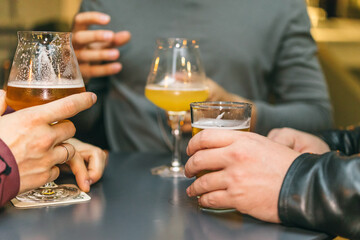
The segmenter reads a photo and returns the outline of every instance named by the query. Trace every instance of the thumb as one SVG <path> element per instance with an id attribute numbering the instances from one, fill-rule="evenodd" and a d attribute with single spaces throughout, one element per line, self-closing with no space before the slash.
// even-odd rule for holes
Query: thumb
<path id="1" fill-rule="evenodd" d="M 6 101 L 5 100 L 6 96 L 6 92 L 4 90 L 0 90 L 0 116 L 3 115 L 7 107 Z"/>

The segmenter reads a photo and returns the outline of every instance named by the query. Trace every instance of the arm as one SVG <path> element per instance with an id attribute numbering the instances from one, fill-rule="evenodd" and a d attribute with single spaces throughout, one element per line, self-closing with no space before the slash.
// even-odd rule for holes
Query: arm
<path id="1" fill-rule="evenodd" d="M 353 239 L 358 239 L 360 236 L 360 210 L 359 206 L 360 200 L 360 159 L 359 155 L 354 155 L 349 157 L 343 156 L 338 152 L 332 152 L 321 155 L 309 154 L 303 154 L 295 160 L 289 169 L 282 185 L 278 203 L 279 213 L 279 217 L 284 224 L 297 226 L 326 232 L 330 234 L 342 236 Z"/>
<path id="2" fill-rule="evenodd" d="M 291 127 L 307 131 L 312 131 L 330 128 L 332 124 L 331 107 L 327 91 L 327 87 L 316 56 L 316 46 L 310 34 L 310 24 L 305 6 L 304 1 L 290 1 L 288 12 L 292 13 L 288 22 L 288 26 L 283 35 L 279 48 L 271 82 L 275 98 L 275 105 L 262 102 L 255 101 L 257 108 L 257 120 L 256 129 L 260 132 L 266 132 L 275 127 Z"/>
<path id="3" fill-rule="evenodd" d="M 276 55 L 274 56 L 272 70 L 266 80 L 272 97 L 271 101 L 255 99 L 245 99 L 241 96 L 230 93 L 210 82 L 210 100 L 235 101 L 253 102 L 254 106 L 252 120 L 255 120 L 253 127 L 255 132 L 265 135 L 273 128 L 286 127 L 290 127 L 306 131 L 316 131 L 330 128 L 332 124 L 331 108 L 325 80 L 320 68 L 316 55 L 317 48 L 310 34 L 310 23 L 303 0 L 296 0 L 294 1 L 289 1 L 284 11 L 284 15 L 279 17 L 280 21 L 286 22 L 287 24 L 280 36 L 277 45 L 271 46 L 277 49 Z"/>

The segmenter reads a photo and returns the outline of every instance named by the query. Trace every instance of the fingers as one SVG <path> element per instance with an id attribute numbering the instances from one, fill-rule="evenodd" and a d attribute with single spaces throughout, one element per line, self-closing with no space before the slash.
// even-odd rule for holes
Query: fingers
<path id="1" fill-rule="evenodd" d="M 87 170 L 88 168 L 88 173 L 92 183 L 94 183 L 98 181 L 102 177 L 106 164 L 107 155 L 104 151 L 99 148 L 97 148 L 93 147 L 91 152 L 88 153 L 88 156 L 82 156 L 86 159 L 88 159 L 88 165 Z"/>
<path id="2" fill-rule="evenodd" d="M 6 100 L 5 102 L 6 96 L 6 92 L 4 90 L 0 90 L 0 116 L 3 115 L 7 107 Z"/>
<path id="3" fill-rule="evenodd" d="M 75 155 L 68 163 L 72 171 L 75 176 L 77 183 L 80 189 L 85 192 L 89 192 L 91 183 L 91 181 L 89 177 L 88 171 L 86 167 L 85 163 L 81 155 L 77 152 Z"/>
<path id="4" fill-rule="evenodd" d="M 39 121 L 48 123 L 48 124 L 70 118 L 80 112 L 91 107 L 95 103 L 97 98 L 95 94 L 90 92 L 84 92 L 86 93 L 75 94 L 52 102 L 38 106 L 33 107 L 22 110 L 29 113 L 30 117 L 34 117 L 34 112 L 36 112 L 36 116 Z"/>
<path id="5" fill-rule="evenodd" d="M 83 30 L 87 29 L 89 25 L 94 25 L 92 24 L 101 25 L 105 25 L 109 23 L 111 19 L 109 15 L 103 13 L 97 12 L 83 12 L 76 15 L 74 21 L 73 31 L 76 31 Z"/>
<path id="6" fill-rule="evenodd" d="M 197 175 L 202 171 L 205 170 L 214 171 L 222 169 L 226 166 L 227 160 L 228 159 L 224 159 L 224 156 L 226 156 L 225 152 L 228 148 L 223 148 L 219 149 L 210 149 L 199 151 L 190 158 L 187 162 L 185 166 L 185 176 L 189 178 L 193 177 Z"/>
<path id="7" fill-rule="evenodd" d="M 52 130 L 55 135 L 55 139 L 54 141 L 55 145 L 60 144 L 66 140 L 74 136 L 76 131 L 74 124 L 70 121 L 68 120 L 64 120 L 52 125 L 51 126 Z"/>
<path id="8" fill-rule="evenodd" d="M 84 78 L 100 77 L 105 76 L 112 75 L 117 73 L 121 71 L 122 67 L 122 66 L 120 63 L 116 62 L 115 63 L 111 63 L 98 65 L 82 64 L 80 64 L 80 70 Z"/>
<path id="9" fill-rule="evenodd" d="M 231 198 L 226 190 L 217 190 L 219 191 L 215 191 L 201 195 L 199 199 L 198 200 L 200 206 L 205 207 L 219 209 L 224 209 L 235 208 L 235 204 L 232 202 Z"/>
<path id="10" fill-rule="evenodd" d="M 53 166 L 50 170 L 50 174 L 48 179 L 45 183 L 41 184 L 44 185 L 46 183 L 51 182 L 57 179 L 60 173 L 60 171 L 58 167 L 57 166 Z"/>
<path id="11" fill-rule="evenodd" d="M 117 49 L 110 49 L 98 50 L 88 49 L 84 49 L 82 50 L 77 50 L 76 53 L 77 58 L 79 62 L 90 62 L 109 61 L 113 61 L 119 58 L 120 53 L 119 52 Z"/>
<path id="12" fill-rule="evenodd" d="M 77 32 L 73 35 L 73 39 L 74 47 L 75 48 L 79 45 L 84 45 L 96 42 L 107 42 L 110 46 L 113 41 L 114 37 L 114 32 L 109 30 L 94 30 L 90 31 L 81 31 Z"/>
<path id="13" fill-rule="evenodd" d="M 291 135 L 290 132 L 292 132 L 292 130 L 287 128 L 283 128 L 281 129 L 274 129 L 270 131 L 267 137 L 277 143 L 287 146 L 292 149 L 294 148 L 295 143 L 295 139 L 293 136 L 294 131 Z"/>
<path id="14" fill-rule="evenodd" d="M 190 157 L 192 155 L 199 150 L 203 149 L 212 148 L 218 148 L 223 147 L 229 145 L 236 140 L 236 138 L 242 132 L 236 131 L 227 130 L 215 129 L 209 129 L 202 131 L 194 136 L 189 142 L 187 149 L 187 153 Z"/>
<path id="15" fill-rule="evenodd" d="M 206 193 L 218 190 L 224 190 L 227 188 L 226 179 L 224 175 L 224 171 L 218 171 L 216 172 L 212 172 L 205 174 L 196 180 L 188 187 L 186 191 L 188 196 L 191 197 L 195 196 L 199 196 Z"/>
<path id="16" fill-rule="evenodd" d="M 74 147 L 71 144 L 67 143 L 62 143 L 54 147 L 52 154 L 53 155 L 55 160 L 53 164 L 62 164 L 68 161 L 74 157 L 75 153 L 76 152 Z"/>
<path id="17" fill-rule="evenodd" d="M 130 41 L 131 39 L 131 33 L 128 31 L 122 31 L 115 33 L 115 34 L 113 42 L 114 46 L 120 46 L 124 45 Z"/>

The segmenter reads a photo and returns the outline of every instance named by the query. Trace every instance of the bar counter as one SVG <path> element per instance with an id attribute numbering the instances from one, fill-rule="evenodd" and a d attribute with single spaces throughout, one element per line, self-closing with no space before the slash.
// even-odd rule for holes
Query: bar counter
<path id="1" fill-rule="evenodd" d="M 262 222 L 237 212 L 221 213 L 204 212 L 198 208 L 196 199 L 186 197 L 185 190 L 193 180 L 169 179 L 151 175 L 150 169 L 156 166 L 169 163 L 171 156 L 167 154 L 144 153 L 128 154 L 121 154 L 111 153 L 109 160 L 109 164 L 101 181 L 93 185 L 89 194 L 93 198 L 88 202 L 73 205 L 22 210 L 14 208 L 10 203 L 1 209 L 0 220 L 0 240 L 67 240 L 71 239 L 102 240 L 112 239 L 135 240 L 161 240 L 165 239 L 180 240 L 219 240 L 242 239 L 266 240 L 287 239 L 298 240 L 309 239 L 328 239 L 326 234 Z M 67 183 L 74 182 L 73 176 L 67 176 L 57 181 Z"/>

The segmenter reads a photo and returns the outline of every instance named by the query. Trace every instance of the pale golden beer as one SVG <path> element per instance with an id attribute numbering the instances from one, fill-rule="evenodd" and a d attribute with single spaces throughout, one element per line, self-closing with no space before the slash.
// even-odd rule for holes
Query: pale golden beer
<path id="1" fill-rule="evenodd" d="M 153 85 L 147 85 L 145 89 L 145 96 L 153 103 L 157 106 L 167 111 L 179 112 L 182 111 L 188 111 L 190 108 L 190 103 L 198 101 L 202 101 L 206 100 L 209 94 L 207 87 L 195 88 L 180 88 L 182 89 L 160 87 Z"/>
<path id="2" fill-rule="evenodd" d="M 43 104 L 66 97 L 70 95 L 85 92 L 85 88 L 83 84 L 75 85 L 52 86 L 40 85 L 25 85 L 27 84 L 19 85 L 13 85 L 9 84 L 7 87 L 6 100 L 7 104 L 12 108 L 16 110 Z"/>

